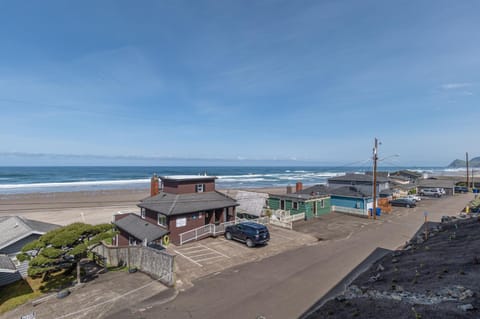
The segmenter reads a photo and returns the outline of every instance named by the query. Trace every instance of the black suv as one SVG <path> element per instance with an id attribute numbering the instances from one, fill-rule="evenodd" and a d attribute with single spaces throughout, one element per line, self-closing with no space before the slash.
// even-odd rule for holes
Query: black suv
<path id="1" fill-rule="evenodd" d="M 455 186 L 454 189 L 455 193 L 468 193 L 469 191 L 469 189 L 467 187 L 463 186 Z"/>
<path id="2" fill-rule="evenodd" d="M 225 232 L 225 238 L 229 240 L 234 239 L 243 242 L 245 242 L 248 247 L 253 247 L 258 244 L 265 244 L 269 241 L 270 237 L 268 229 L 266 226 L 257 223 L 251 222 L 246 222 L 233 225 L 227 226 Z"/>

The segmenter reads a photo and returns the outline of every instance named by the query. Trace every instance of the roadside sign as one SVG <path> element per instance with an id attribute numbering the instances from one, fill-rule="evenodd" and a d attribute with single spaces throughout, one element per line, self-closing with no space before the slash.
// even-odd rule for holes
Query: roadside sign
<path id="1" fill-rule="evenodd" d="M 424 213 L 424 217 L 428 217 L 428 212 L 426 211 L 424 211 L 423 215 Z"/>

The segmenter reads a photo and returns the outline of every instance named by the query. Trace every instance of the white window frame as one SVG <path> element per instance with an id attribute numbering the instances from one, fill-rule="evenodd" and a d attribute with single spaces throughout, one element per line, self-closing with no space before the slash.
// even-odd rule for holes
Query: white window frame
<path id="1" fill-rule="evenodd" d="M 201 193 L 205 191 L 205 184 L 196 184 L 195 189 L 197 193 Z"/>
<path id="2" fill-rule="evenodd" d="M 157 214 L 157 224 L 164 227 L 167 227 L 167 216 L 161 214 Z M 161 218 L 165 220 L 165 223 L 164 224 L 160 222 Z"/>
<path id="3" fill-rule="evenodd" d="M 134 237 L 130 236 L 129 237 L 129 246 L 137 246 L 137 241 Z"/>
<path id="4" fill-rule="evenodd" d="M 21 262 L 17 259 L 16 255 L 12 256 L 9 256 L 12 262 L 15 266 L 15 267 L 19 267 L 21 264 Z"/>
<path id="5" fill-rule="evenodd" d="M 141 208 L 141 218 L 144 219 L 145 219 L 146 213 L 146 209 L 145 208 Z"/>
<path id="6" fill-rule="evenodd" d="M 325 203 L 323 199 L 321 200 L 320 201 L 320 208 L 325 208 Z"/>

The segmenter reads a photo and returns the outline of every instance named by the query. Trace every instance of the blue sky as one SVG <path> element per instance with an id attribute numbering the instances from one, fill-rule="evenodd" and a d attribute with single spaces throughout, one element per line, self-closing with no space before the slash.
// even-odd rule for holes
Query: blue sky
<path id="1" fill-rule="evenodd" d="M 445 165 L 469 151 L 472 157 L 477 156 L 480 82 L 480 1 L 216 1 L 0 1 L 0 165 L 25 164 L 79 164 L 86 163 L 157 164 L 163 161 L 202 161 L 212 159 L 222 162 L 260 160 L 266 163 L 284 162 L 334 165 L 369 159 L 374 137 L 381 139 L 380 156 L 400 155 L 390 160 L 391 165 Z"/>

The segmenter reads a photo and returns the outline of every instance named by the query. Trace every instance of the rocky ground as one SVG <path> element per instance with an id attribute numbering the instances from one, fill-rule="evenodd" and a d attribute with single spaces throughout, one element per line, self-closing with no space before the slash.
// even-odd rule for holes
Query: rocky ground
<path id="1" fill-rule="evenodd" d="M 324 318 L 438 318 L 480 318 L 480 216 L 463 219 L 447 218 L 440 224 L 429 224 L 428 238 L 426 238 L 423 229 L 413 239 L 406 243 L 404 249 L 393 252 L 378 261 L 349 285 L 344 293 L 329 301 L 308 317 L 309 319 Z"/>

